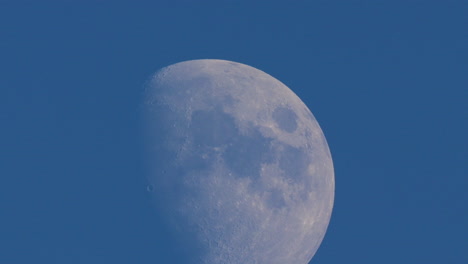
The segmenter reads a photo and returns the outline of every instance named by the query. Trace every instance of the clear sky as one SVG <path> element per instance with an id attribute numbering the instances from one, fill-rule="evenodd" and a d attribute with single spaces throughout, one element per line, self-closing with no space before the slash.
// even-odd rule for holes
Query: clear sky
<path id="1" fill-rule="evenodd" d="M 153 72 L 162 67 L 185 60 L 209 58 L 237 61 L 261 69 L 285 83 L 307 104 L 321 125 L 328 140 L 334 160 L 336 179 L 336 200 L 331 222 L 323 243 L 311 264 L 353 263 L 368 264 L 422 263 L 427 264 L 468 264 L 467 242 L 468 234 L 467 107 L 468 85 L 468 1 L 424 1 L 404 0 L 380 1 L 128 1 L 0 1 L 0 263 L 77 263 L 155 263 L 157 252 L 167 252 L 171 248 L 158 238 L 156 217 L 148 200 L 142 173 L 138 116 L 143 84 Z M 160 257 L 157 263 L 174 263 Z"/>

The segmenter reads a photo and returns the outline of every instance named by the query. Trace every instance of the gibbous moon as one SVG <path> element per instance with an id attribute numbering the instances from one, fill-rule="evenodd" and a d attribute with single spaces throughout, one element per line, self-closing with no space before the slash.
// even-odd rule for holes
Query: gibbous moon
<path id="1" fill-rule="evenodd" d="M 144 103 L 144 113 L 148 167 L 148 190 L 154 199 L 156 209 L 177 247 L 175 251 L 186 255 L 192 264 L 307 264 L 316 252 L 324 236 L 330 219 L 334 198 L 334 172 L 331 156 L 326 140 L 318 123 L 306 105 L 284 84 L 262 71 L 246 65 L 229 61 L 208 59 L 181 62 L 164 68 L 156 73 L 146 87 Z"/>

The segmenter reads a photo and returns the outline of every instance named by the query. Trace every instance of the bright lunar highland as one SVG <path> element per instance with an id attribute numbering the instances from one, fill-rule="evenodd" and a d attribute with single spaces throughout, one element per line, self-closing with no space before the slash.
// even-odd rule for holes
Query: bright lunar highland
<path id="1" fill-rule="evenodd" d="M 187 254 L 191 264 L 307 264 L 316 252 L 324 236 L 330 219 L 334 198 L 334 173 L 331 155 L 326 140 L 318 123 L 306 105 L 284 84 L 262 71 L 246 65 L 229 61 L 208 59 L 181 62 L 159 70 L 148 83 L 145 91 L 144 112 L 148 166 L 148 183 L 157 211 L 181 254 Z"/>

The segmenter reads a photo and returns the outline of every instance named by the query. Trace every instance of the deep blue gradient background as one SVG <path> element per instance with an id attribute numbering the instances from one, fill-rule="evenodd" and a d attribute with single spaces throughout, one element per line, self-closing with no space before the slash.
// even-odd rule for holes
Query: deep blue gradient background
<path id="1" fill-rule="evenodd" d="M 211 58 L 232 60 L 259 68 L 284 82 L 307 104 L 321 125 L 328 140 L 334 160 L 336 173 L 336 201 L 329 229 L 322 245 L 311 264 L 349 263 L 373 264 L 418 263 L 468 263 L 467 243 L 468 231 L 467 115 L 468 67 L 468 1 L 461 1 L 191 1 L 127 1 L 37 1 L 30 3 L 0 0 L 0 263 L 11 264 L 22 263 L 184 263 L 172 255 L 178 249 L 163 239 L 164 235 L 158 228 L 158 219 L 149 202 L 143 177 L 139 108 L 143 84 L 155 70 L 170 64 L 191 59 Z"/>

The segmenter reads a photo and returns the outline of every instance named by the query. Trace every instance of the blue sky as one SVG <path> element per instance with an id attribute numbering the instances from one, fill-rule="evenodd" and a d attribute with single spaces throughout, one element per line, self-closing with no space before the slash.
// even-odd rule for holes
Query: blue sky
<path id="1" fill-rule="evenodd" d="M 293 90 L 311 109 L 324 130 L 334 159 L 336 179 L 336 200 L 331 222 L 323 243 L 311 264 L 349 263 L 438 263 L 468 263 L 467 243 L 468 231 L 467 115 L 468 59 L 468 1 L 267 1 L 34 1 L 0 1 L 0 263 L 155 263 L 158 252 L 171 252 L 171 245 L 159 240 L 157 217 L 149 204 L 142 172 L 138 109 L 144 84 L 152 73 L 162 67 L 185 60 L 209 58 L 232 60 L 256 67 L 276 77 Z M 164 259 L 164 255 L 156 263 L 178 263 L 173 259 Z"/>

